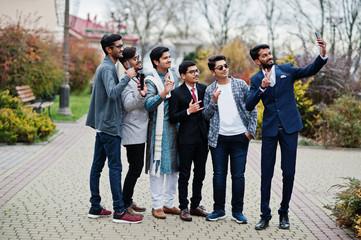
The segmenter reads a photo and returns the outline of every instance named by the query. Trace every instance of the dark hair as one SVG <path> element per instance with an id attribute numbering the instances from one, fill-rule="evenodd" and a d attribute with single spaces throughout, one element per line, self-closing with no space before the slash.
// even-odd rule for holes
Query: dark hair
<path id="1" fill-rule="evenodd" d="M 184 61 L 179 65 L 179 74 L 186 74 L 186 73 L 188 69 L 188 67 L 193 66 L 197 65 L 196 64 L 195 62 L 188 60 Z"/>
<path id="2" fill-rule="evenodd" d="M 123 57 L 118 60 L 122 63 L 123 63 L 130 59 L 134 57 L 136 53 L 136 47 L 128 47 L 124 48 L 124 49 L 122 53 Z"/>
<path id="3" fill-rule="evenodd" d="M 122 36 L 118 34 L 107 34 L 103 36 L 101 40 L 101 45 L 103 50 L 106 55 L 107 55 L 106 47 L 108 47 L 113 46 L 114 42 L 115 42 L 122 39 Z"/>
<path id="4" fill-rule="evenodd" d="M 211 71 L 215 69 L 215 63 L 220 60 L 225 60 L 226 62 L 226 57 L 223 55 L 214 55 L 209 58 L 208 59 L 208 66 Z"/>
<path id="5" fill-rule="evenodd" d="M 269 45 L 265 44 L 259 44 L 261 45 L 257 45 L 251 49 L 250 50 L 250 54 L 253 60 L 255 60 L 259 58 L 259 53 L 260 49 L 264 49 L 268 48 L 269 50 Z"/>
<path id="6" fill-rule="evenodd" d="M 157 47 L 156 47 L 151 51 L 150 56 L 150 58 L 154 69 L 155 67 L 155 70 L 157 66 L 156 65 L 154 62 L 154 60 L 160 61 L 159 60 L 162 56 L 164 52 L 169 52 L 169 49 L 167 47 L 163 47 L 159 46 Z"/>

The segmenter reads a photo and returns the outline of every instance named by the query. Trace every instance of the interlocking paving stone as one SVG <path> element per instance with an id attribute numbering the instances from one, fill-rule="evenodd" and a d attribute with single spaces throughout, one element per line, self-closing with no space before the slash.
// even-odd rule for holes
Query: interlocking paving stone
<path id="1" fill-rule="evenodd" d="M 194 217 L 191 223 L 181 221 L 178 216 L 170 215 L 164 220 L 155 219 L 151 214 L 151 208 L 149 186 L 149 176 L 143 173 L 137 184 L 134 199 L 140 205 L 147 207 L 142 224 L 114 224 L 111 217 L 93 220 L 86 217 L 89 207 L 89 174 L 92 160 L 95 133 L 92 129 L 85 127 L 84 120 L 74 124 L 57 124 L 62 134 L 49 143 L 39 146 L 30 154 L 34 159 L 25 159 L 11 167 L 0 176 L 0 239 L 20 239 L 50 239 L 112 239 L 116 238 L 129 239 L 273 239 L 352 239 L 336 225 L 328 210 L 322 207 L 326 204 L 332 204 L 336 189 L 328 190 L 332 185 L 339 183 L 339 177 L 354 176 L 361 172 L 360 165 L 357 161 L 360 151 L 330 150 L 300 147 L 298 151 L 297 168 L 294 194 L 291 201 L 290 212 L 291 230 L 279 230 L 277 211 L 279 207 L 282 183 L 278 156 L 272 188 L 271 205 L 274 216 L 270 223 L 270 227 L 264 231 L 256 231 L 253 226 L 259 221 L 260 181 L 260 142 L 251 141 L 245 176 L 246 182 L 244 213 L 248 220 L 248 224 L 238 224 L 231 220 L 231 182 L 230 175 L 227 176 L 226 219 L 215 222 L 209 222 L 200 217 Z M 202 203 L 208 211 L 212 210 L 213 200 L 211 159 L 209 154 L 206 176 L 203 189 L 203 198 Z M 102 173 L 100 189 L 102 197 L 102 204 L 111 210 L 112 205 L 107 166 Z M 128 166 L 124 148 L 122 148 L 122 161 L 124 165 L 122 177 L 124 178 Z M 4 146 L 0 146 L 0 156 L 6 155 Z M 19 147 L 20 152 L 25 146 L 12 146 L 14 151 Z M 21 175 L 27 173 L 26 177 Z"/>

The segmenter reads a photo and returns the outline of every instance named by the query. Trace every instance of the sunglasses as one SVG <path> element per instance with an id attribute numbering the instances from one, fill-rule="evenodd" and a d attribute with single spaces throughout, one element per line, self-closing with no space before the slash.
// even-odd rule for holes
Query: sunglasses
<path id="1" fill-rule="evenodd" d="M 223 70 L 224 67 L 225 69 L 229 68 L 229 64 L 227 63 L 223 64 L 225 65 L 219 65 L 216 67 L 215 68 L 215 69 L 222 70 Z"/>
<path id="2" fill-rule="evenodd" d="M 193 75 L 195 75 L 197 72 L 199 75 L 200 71 L 201 70 L 197 69 L 195 70 L 191 70 L 188 72 L 186 73 L 189 73 Z"/>

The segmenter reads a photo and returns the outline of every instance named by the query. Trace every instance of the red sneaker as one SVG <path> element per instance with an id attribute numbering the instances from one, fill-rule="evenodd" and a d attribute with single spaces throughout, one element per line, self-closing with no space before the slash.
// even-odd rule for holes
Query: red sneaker
<path id="1" fill-rule="evenodd" d="M 142 222 L 142 218 L 138 216 L 133 215 L 129 213 L 125 210 L 121 213 L 116 213 L 116 211 L 113 215 L 113 222 L 118 223 L 140 223 Z"/>
<path id="2" fill-rule="evenodd" d="M 111 211 L 107 210 L 104 208 L 103 208 L 100 210 L 96 211 L 91 207 L 88 214 L 88 217 L 94 219 L 102 217 L 107 217 L 111 215 L 112 213 Z"/>

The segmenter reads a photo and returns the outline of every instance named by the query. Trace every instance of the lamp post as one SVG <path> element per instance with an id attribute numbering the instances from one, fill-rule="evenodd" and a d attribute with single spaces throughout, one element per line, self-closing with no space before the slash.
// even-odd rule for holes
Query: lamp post
<path id="1" fill-rule="evenodd" d="M 130 9 L 129 8 L 125 8 L 123 12 L 118 14 L 116 14 L 116 10 L 117 9 L 113 8 L 111 10 L 111 17 L 113 20 L 113 22 L 117 23 L 118 34 L 121 34 L 121 30 L 122 22 L 126 21 L 130 13 Z"/>
<path id="2" fill-rule="evenodd" d="M 325 19 L 329 22 L 332 29 L 332 42 L 330 52 L 332 56 L 334 56 L 335 48 L 335 34 L 336 34 L 335 30 L 338 25 L 338 24 L 342 23 L 343 18 L 341 17 L 330 17 L 332 16 L 328 17 Z"/>
<path id="3" fill-rule="evenodd" d="M 69 81 L 69 27 L 70 29 L 69 20 L 69 0 L 65 0 L 64 27 L 64 40 L 63 51 L 64 63 L 65 79 L 60 89 L 59 108 L 57 112 L 58 114 L 67 115 L 72 115 L 72 113 L 69 106 L 70 90 Z"/>

